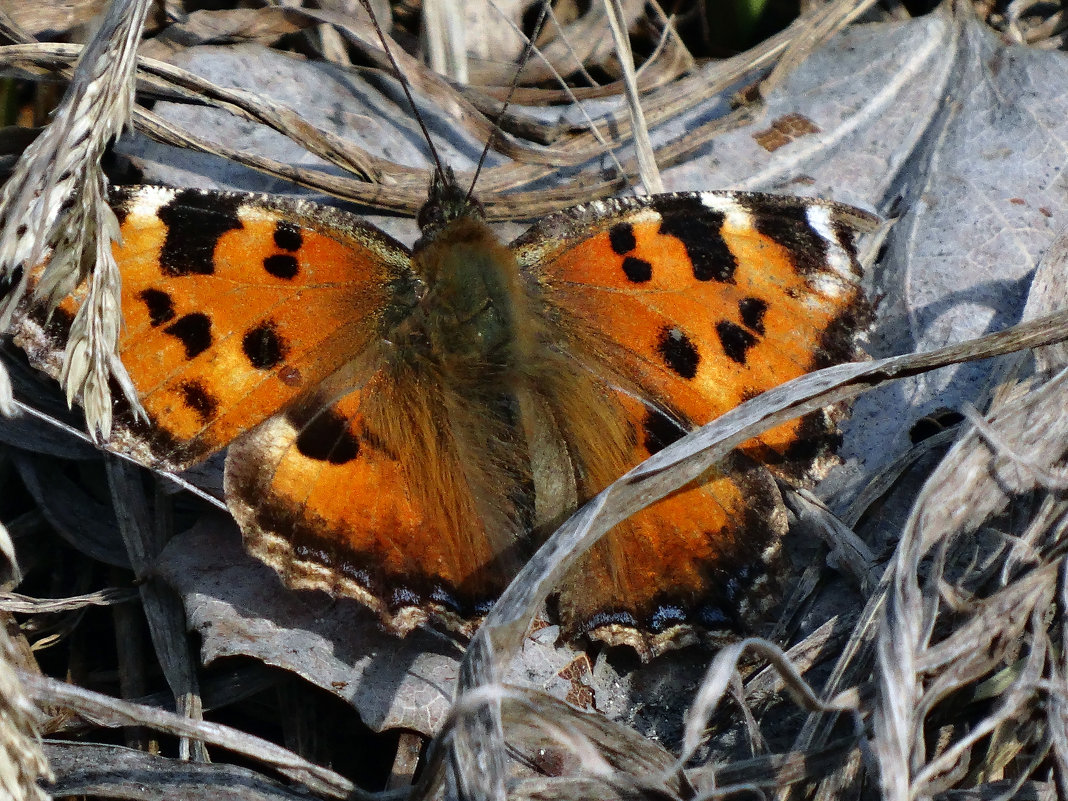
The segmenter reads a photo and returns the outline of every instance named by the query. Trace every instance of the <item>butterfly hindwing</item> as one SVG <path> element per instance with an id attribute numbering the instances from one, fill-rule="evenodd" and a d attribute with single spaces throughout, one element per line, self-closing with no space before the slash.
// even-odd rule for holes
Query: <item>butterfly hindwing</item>
<path id="1" fill-rule="evenodd" d="M 681 489 L 627 519 L 607 534 L 578 562 L 561 583 L 559 610 L 562 624 L 571 635 L 584 631 L 612 644 L 630 644 L 641 653 L 658 652 L 669 643 L 687 639 L 681 628 L 715 634 L 736 633 L 764 607 L 767 594 L 755 591 L 775 587 L 780 538 L 786 533 L 787 521 L 779 491 L 769 471 L 741 451 L 735 451 L 720 465 L 706 472 L 699 481 Z M 657 437 L 641 434 L 633 439 L 628 464 L 637 464 L 685 432 L 676 422 L 651 409 L 627 393 L 618 392 L 617 404 L 635 428 L 655 429 Z"/>
<path id="2" fill-rule="evenodd" d="M 507 543 L 495 541 L 474 506 L 461 461 L 447 431 L 437 431 L 428 415 L 441 413 L 398 383 L 390 368 L 382 366 L 368 371 L 357 387 L 348 379 L 340 383 L 340 397 L 328 404 L 315 395 L 268 420 L 230 445 L 226 466 L 226 489 L 229 505 L 243 531 L 247 549 L 276 569 L 291 587 L 318 589 L 359 600 L 376 612 L 388 627 L 402 634 L 432 615 L 470 633 L 471 622 L 492 603 L 519 566 Z M 421 430 L 435 440 L 431 445 L 419 442 Z M 432 462 L 414 458 L 432 452 Z"/>

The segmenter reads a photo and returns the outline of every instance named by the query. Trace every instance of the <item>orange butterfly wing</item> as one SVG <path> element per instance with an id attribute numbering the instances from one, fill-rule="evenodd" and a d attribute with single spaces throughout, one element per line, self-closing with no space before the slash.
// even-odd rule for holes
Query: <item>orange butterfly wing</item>
<path id="1" fill-rule="evenodd" d="M 852 233 L 869 229 L 875 219 L 841 205 L 769 195 L 697 193 L 600 201 L 549 217 L 512 244 L 524 272 L 554 308 L 569 352 L 605 384 L 634 433 L 627 468 L 740 403 L 794 377 L 854 356 L 853 333 L 867 319 Z M 830 419 L 819 413 L 777 428 L 739 447 L 725 469 L 643 511 L 607 535 L 567 578 L 561 591 L 561 615 L 570 632 L 598 629 L 603 639 L 641 644 L 637 630 L 666 633 L 678 624 L 733 630 L 764 579 L 761 564 L 773 558 L 785 526 L 785 511 L 771 475 L 753 460 L 767 462 L 778 476 L 805 478 L 835 439 Z M 603 479 L 585 487 L 584 497 L 602 489 Z M 598 434 L 579 430 L 575 439 L 593 440 Z"/>
<path id="2" fill-rule="evenodd" d="M 116 190 L 111 201 L 120 220 L 122 241 L 113 248 L 122 276 L 123 331 L 119 352 L 149 416 L 148 425 L 120 416 L 115 445 L 149 463 L 179 470 L 200 461 L 311 389 L 370 345 L 393 308 L 414 298 L 408 249 L 350 214 L 308 203 L 259 196 L 145 186 Z"/>
<path id="3" fill-rule="evenodd" d="M 405 412 L 422 408 L 400 393 L 387 370 L 378 370 L 363 387 L 349 387 L 335 403 L 300 405 L 268 421 L 231 445 L 226 464 L 226 487 L 229 506 L 242 528 L 247 548 L 280 572 L 288 585 L 356 598 L 376 612 L 393 631 L 403 634 L 432 614 L 447 621 L 453 629 L 471 631 L 472 621 L 501 592 L 518 567 L 506 544 L 494 542 L 483 527 L 446 430 L 436 439 L 430 429 L 422 428 L 435 442 L 417 443 L 412 432 L 422 426 Z M 410 435 L 400 438 L 380 431 L 384 413 Z"/>

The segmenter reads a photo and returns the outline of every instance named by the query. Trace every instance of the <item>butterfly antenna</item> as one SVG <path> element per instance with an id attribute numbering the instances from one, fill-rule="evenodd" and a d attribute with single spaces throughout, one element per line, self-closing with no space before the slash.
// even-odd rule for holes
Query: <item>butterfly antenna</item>
<path id="1" fill-rule="evenodd" d="M 500 129 L 504 116 L 512 98 L 518 87 L 519 78 L 523 68 L 529 61 L 533 53 L 536 41 L 541 32 L 547 18 L 549 9 L 549 0 L 545 0 L 541 3 L 539 16 L 536 22 L 531 36 L 527 38 L 525 46 L 519 62 L 519 67 L 514 73 L 511 85 L 493 126 L 492 131 L 485 144 L 476 167 L 467 195 L 468 201 L 473 194 L 476 184 L 493 141 L 493 137 Z"/>
<path id="2" fill-rule="evenodd" d="M 443 183 L 446 179 L 444 168 L 431 136 L 422 116 L 415 102 L 408 82 L 401 70 L 388 43 L 387 38 L 379 23 L 369 0 L 361 0 L 361 4 L 370 17 L 372 25 L 379 39 L 383 49 L 394 70 L 427 144 L 435 165 L 435 173 Z"/>

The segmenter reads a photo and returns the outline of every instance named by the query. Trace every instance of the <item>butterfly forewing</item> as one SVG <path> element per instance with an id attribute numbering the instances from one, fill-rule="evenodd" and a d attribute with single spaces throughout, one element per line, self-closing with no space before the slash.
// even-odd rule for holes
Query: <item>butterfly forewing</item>
<path id="1" fill-rule="evenodd" d="M 132 438 L 147 441 L 151 460 L 179 469 L 201 460 L 318 384 L 373 343 L 391 310 L 415 302 L 407 249 L 352 215 L 307 203 L 228 193 L 136 187 L 119 191 L 112 199 L 121 221 L 122 242 L 114 250 L 122 271 L 122 308 L 125 325 L 119 351 L 149 415 L 149 426 L 137 426 Z"/>
<path id="2" fill-rule="evenodd" d="M 860 276 L 852 235 L 870 228 L 875 219 L 849 207 L 798 198 L 748 194 L 707 192 L 600 201 L 549 217 L 512 244 L 523 268 L 543 291 L 549 304 L 562 311 L 557 316 L 576 357 L 588 359 L 594 372 L 608 370 L 638 384 L 647 400 L 693 425 L 700 425 L 772 387 L 817 368 L 848 359 L 855 355 L 854 333 L 867 322 L 868 308 L 858 284 Z M 788 424 L 761 437 L 761 441 L 780 451 L 795 439 L 796 424 Z"/>

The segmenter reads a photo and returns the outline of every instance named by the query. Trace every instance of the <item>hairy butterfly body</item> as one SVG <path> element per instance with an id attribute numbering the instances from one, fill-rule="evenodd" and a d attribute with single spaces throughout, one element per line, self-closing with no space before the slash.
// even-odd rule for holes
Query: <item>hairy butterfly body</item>
<path id="1" fill-rule="evenodd" d="M 226 497 L 251 552 L 277 569 L 288 584 L 357 597 L 400 634 L 430 617 L 469 631 L 553 526 L 632 465 L 748 398 L 813 369 L 853 357 L 853 334 L 866 320 L 853 235 L 871 228 L 873 217 L 850 207 L 809 199 L 720 191 L 597 201 L 546 217 L 508 246 L 501 242 L 449 175 L 436 179 L 419 221 L 423 234 L 413 251 L 351 214 L 305 202 L 226 193 L 131 186 L 112 194 L 123 237 L 114 252 L 122 271 L 123 360 L 148 412 L 149 422 L 121 421 L 111 444 L 150 464 L 182 470 L 227 446 Z M 565 578 L 555 605 L 565 631 L 656 650 L 680 631 L 738 631 L 760 591 L 787 524 L 775 479 L 802 480 L 820 470 L 835 440 L 833 421 L 821 413 L 781 426 L 737 449 L 720 469 L 617 526 Z M 40 317 L 28 316 L 20 341 L 40 364 L 48 364 L 79 301 L 76 294 L 45 327 Z"/>

